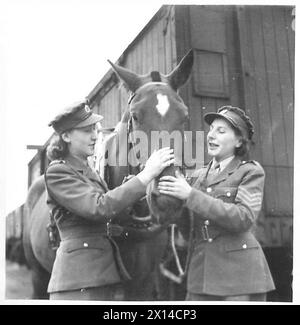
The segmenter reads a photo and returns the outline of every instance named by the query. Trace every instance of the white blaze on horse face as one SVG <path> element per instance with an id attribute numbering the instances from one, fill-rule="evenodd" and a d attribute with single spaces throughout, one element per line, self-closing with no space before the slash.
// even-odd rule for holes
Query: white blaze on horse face
<path id="1" fill-rule="evenodd" d="M 168 110 L 170 105 L 169 102 L 168 97 L 167 95 L 163 95 L 159 93 L 157 94 L 157 98 L 158 104 L 156 105 L 157 111 L 161 114 L 159 115 L 164 116 Z"/>

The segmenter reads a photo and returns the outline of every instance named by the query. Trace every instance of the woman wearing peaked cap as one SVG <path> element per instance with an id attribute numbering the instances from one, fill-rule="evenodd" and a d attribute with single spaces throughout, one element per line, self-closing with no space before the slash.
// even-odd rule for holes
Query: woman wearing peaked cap
<path id="1" fill-rule="evenodd" d="M 92 113 L 86 100 L 76 103 L 65 109 L 49 124 L 57 132 L 47 151 L 48 157 L 52 160 L 45 174 L 46 185 L 48 193 L 48 203 L 55 220 L 61 240 L 56 256 L 48 288 L 50 299 L 87 300 L 119 300 L 123 298 L 123 291 L 120 275 L 114 260 L 112 244 L 106 236 L 106 223 L 121 211 L 131 205 L 145 194 L 147 184 L 167 166 L 174 162 L 174 156 L 171 149 L 164 148 L 153 153 L 148 160 L 142 172 L 114 190 L 109 191 L 106 184 L 100 177 L 88 164 L 87 158 L 93 154 L 102 116 Z"/>
<path id="2" fill-rule="evenodd" d="M 186 208 L 183 218 L 187 218 L 188 210 L 193 213 L 195 222 L 195 243 L 188 272 L 186 300 L 213 301 L 265 301 L 267 291 L 274 290 L 274 283 L 268 265 L 261 247 L 252 232 L 261 209 L 263 196 L 265 174 L 263 169 L 257 161 L 241 161 L 242 156 L 248 153 L 249 143 L 254 132 L 253 125 L 248 116 L 239 107 L 225 106 L 219 109 L 217 113 L 209 113 L 204 116 L 205 121 L 211 126 L 207 135 L 208 154 L 213 158 L 207 166 L 196 171 L 192 178 L 191 186 L 179 173 L 175 177 L 165 176 L 160 179 L 159 186 L 160 192 L 174 196 L 185 201 Z"/>

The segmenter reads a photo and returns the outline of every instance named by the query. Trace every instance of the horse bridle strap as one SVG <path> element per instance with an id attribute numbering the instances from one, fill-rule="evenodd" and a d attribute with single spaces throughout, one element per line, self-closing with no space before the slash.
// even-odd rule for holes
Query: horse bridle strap
<path id="1" fill-rule="evenodd" d="M 129 119 L 128 118 L 127 131 L 127 135 L 128 139 L 127 143 L 129 143 L 128 153 L 132 150 L 134 154 L 134 159 L 136 159 L 138 163 L 137 165 L 138 169 L 138 173 L 139 172 L 143 169 L 144 166 L 140 161 L 138 157 L 137 153 L 135 149 L 135 140 L 133 137 L 133 118 L 131 115 Z M 132 167 L 129 161 L 128 162 L 128 157 L 127 155 L 128 174 L 129 175 L 133 174 L 131 170 L 131 166 Z M 132 99 L 134 96 L 133 94 Z M 130 139 L 128 138 L 131 137 Z"/>

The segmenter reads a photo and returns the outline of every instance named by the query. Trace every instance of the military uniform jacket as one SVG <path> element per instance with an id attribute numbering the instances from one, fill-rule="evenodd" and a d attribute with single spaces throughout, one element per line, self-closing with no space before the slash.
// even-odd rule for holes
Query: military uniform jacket
<path id="1" fill-rule="evenodd" d="M 268 292 L 274 289 L 274 285 L 268 265 L 261 247 L 252 232 L 256 220 L 261 209 L 265 176 L 263 168 L 255 161 L 242 161 L 236 157 L 222 171 L 210 180 L 208 172 L 212 162 L 208 166 L 196 171 L 193 176 L 192 181 L 193 188 L 186 202 L 186 206 L 194 215 L 195 243 L 188 274 L 187 285 L 188 291 L 193 293 L 226 296 Z"/>
<path id="2" fill-rule="evenodd" d="M 107 221 L 114 218 L 118 213 L 145 195 L 146 187 L 136 176 L 119 187 L 109 191 L 106 184 L 96 172 L 73 157 L 67 157 L 64 161 L 56 162 L 48 167 L 46 174 L 46 180 L 48 192 L 48 204 L 51 209 L 61 206 L 66 209 L 67 213 L 56 213 L 55 220 L 62 240 L 57 252 L 47 292 L 53 292 L 101 286 L 120 282 L 120 278 L 113 255 L 113 247 L 105 234 Z"/>

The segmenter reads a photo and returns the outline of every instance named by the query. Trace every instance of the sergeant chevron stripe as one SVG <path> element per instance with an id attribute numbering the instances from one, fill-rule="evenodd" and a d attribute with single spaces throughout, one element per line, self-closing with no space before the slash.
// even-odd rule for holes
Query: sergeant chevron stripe
<path id="1" fill-rule="evenodd" d="M 238 192 L 236 198 L 237 201 L 240 201 L 247 205 L 252 209 L 257 211 L 260 210 L 262 202 L 262 193 L 260 192 L 250 192 L 246 189 L 242 187 L 238 189 Z"/>

